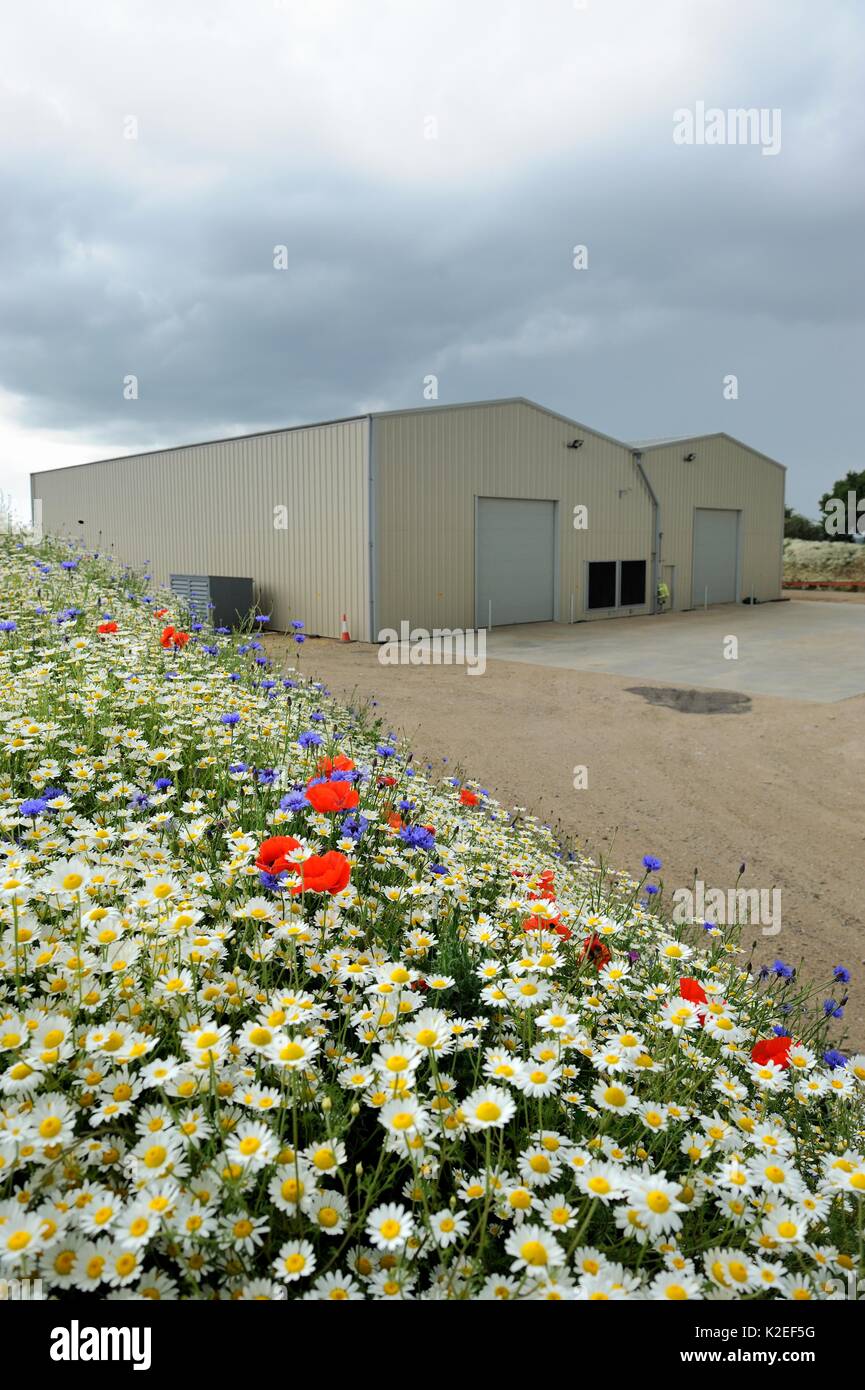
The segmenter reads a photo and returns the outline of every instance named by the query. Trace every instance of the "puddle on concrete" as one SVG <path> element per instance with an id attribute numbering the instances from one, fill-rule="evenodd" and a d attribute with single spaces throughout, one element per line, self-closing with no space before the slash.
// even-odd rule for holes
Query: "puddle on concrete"
<path id="1" fill-rule="evenodd" d="M 626 691 L 640 696 L 650 704 L 659 705 L 679 712 L 707 714 L 734 714 L 750 712 L 752 702 L 750 697 L 738 692 L 656 687 L 630 687 Z"/>

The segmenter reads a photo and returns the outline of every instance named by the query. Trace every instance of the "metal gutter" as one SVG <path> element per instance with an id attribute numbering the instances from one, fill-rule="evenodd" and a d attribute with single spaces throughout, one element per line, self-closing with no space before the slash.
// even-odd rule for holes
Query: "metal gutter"
<path id="1" fill-rule="evenodd" d="M 374 644 L 377 640 L 376 615 L 377 548 L 376 523 L 376 496 L 375 489 L 376 483 L 374 441 L 374 414 L 369 414 L 367 418 L 368 422 L 367 458 L 368 470 L 368 531 L 369 535 L 368 552 L 369 616 L 369 641 Z"/>
<path id="2" fill-rule="evenodd" d="M 657 593 L 660 580 L 660 557 L 662 533 L 660 529 L 660 509 L 658 500 L 642 464 L 642 452 L 635 449 L 632 453 L 634 461 L 651 499 L 653 508 L 653 542 L 651 554 L 652 561 L 651 605 L 649 611 L 653 614 L 657 612 Z"/>

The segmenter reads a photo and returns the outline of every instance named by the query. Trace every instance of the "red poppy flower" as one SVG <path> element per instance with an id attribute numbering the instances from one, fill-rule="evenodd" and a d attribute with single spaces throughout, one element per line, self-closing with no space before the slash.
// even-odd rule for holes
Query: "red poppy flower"
<path id="1" fill-rule="evenodd" d="M 297 872 L 297 864 L 287 858 L 288 854 L 299 847 L 299 842 L 292 836 L 277 836 L 265 840 L 260 846 L 258 856 L 255 862 L 257 868 L 274 875 L 286 870 L 293 872 Z"/>
<path id="2" fill-rule="evenodd" d="M 300 865 L 302 885 L 292 889 L 293 893 L 308 891 L 336 894 L 346 887 L 349 881 L 351 868 L 349 860 L 337 850 L 331 850 L 320 856 L 312 856 Z"/>
<path id="3" fill-rule="evenodd" d="M 154 617 L 159 618 L 163 616 L 168 612 L 168 608 L 161 608 L 154 611 Z"/>
<path id="4" fill-rule="evenodd" d="M 751 1054 L 752 1060 L 759 1065 L 763 1065 L 768 1062 L 772 1062 L 784 1069 L 789 1069 L 789 1054 L 793 1039 L 787 1035 L 782 1035 L 758 1041 L 754 1047 Z"/>
<path id="5" fill-rule="evenodd" d="M 551 902 L 555 901 L 555 887 L 551 884 L 545 884 L 536 892 L 530 892 L 527 897 L 531 900 L 545 900 Z"/>
<path id="6" fill-rule="evenodd" d="M 610 950 L 602 940 L 596 934 L 592 934 L 583 940 L 582 945 L 581 957 L 591 959 L 599 972 L 612 958 Z"/>
<path id="7" fill-rule="evenodd" d="M 317 812 L 331 813 L 352 809 L 359 804 L 359 793 L 350 783 L 343 781 L 327 781 L 307 786 L 306 798 Z"/>
<path id="8" fill-rule="evenodd" d="M 551 919 L 540 917 L 530 916 L 522 923 L 523 931 L 544 930 L 551 931 L 559 935 L 562 940 L 568 940 L 571 936 L 571 931 L 559 918 Z"/>
<path id="9" fill-rule="evenodd" d="M 480 797 L 470 790 L 463 788 L 460 792 L 460 801 L 463 805 L 471 807 L 478 805 L 480 801 Z"/>
<path id="10" fill-rule="evenodd" d="M 400 831 L 404 825 L 403 819 L 399 813 L 394 812 L 388 816 L 388 823 L 389 827 L 396 831 Z"/>
<path id="11" fill-rule="evenodd" d="M 349 771 L 354 770 L 355 765 L 354 761 L 345 755 L 339 754 L 336 758 L 322 757 L 317 764 L 317 768 L 320 773 L 329 777 L 334 770 L 341 771 Z"/>
<path id="12" fill-rule="evenodd" d="M 680 988 L 680 997 L 696 1005 L 708 1005 L 707 995 L 697 980 L 687 977 L 682 977 L 679 982 Z M 701 1028 L 705 1025 L 705 1011 L 700 1011 L 699 1020 Z"/>
<path id="13" fill-rule="evenodd" d="M 118 624 L 114 621 L 107 621 L 98 625 L 97 631 L 101 634 L 105 634 L 116 633 L 118 630 Z"/>
<path id="14" fill-rule="evenodd" d="M 377 784 L 379 788 L 390 787 L 395 786 L 397 782 L 396 778 L 390 775 L 383 775 L 378 777 Z"/>
<path id="15" fill-rule="evenodd" d="M 187 644 L 190 639 L 188 633 L 176 629 L 172 626 L 168 626 L 164 628 L 160 638 L 161 644 L 164 648 L 181 648 Z"/>
<path id="16" fill-rule="evenodd" d="M 682 977 L 679 982 L 680 988 L 680 997 L 681 997 L 695 1004 L 707 1004 L 708 1000 L 707 995 L 697 980 L 686 977 Z"/>

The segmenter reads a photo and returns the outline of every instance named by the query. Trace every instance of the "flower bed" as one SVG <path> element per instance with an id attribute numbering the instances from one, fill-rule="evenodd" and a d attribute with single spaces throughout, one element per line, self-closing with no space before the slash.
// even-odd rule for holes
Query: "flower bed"
<path id="1" fill-rule="evenodd" d="M 783 571 L 785 587 L 814 584 L 839 585 L 843 583 L 854 585 L 865 585 L 865 546 L 835 541 L 805 541 L 786 538 L 783 545 Z"/>
<path id="2" fill-rule="evenodd" d="M 398 1299 L 840 1298 L 862 1262 L 864 1056 L 846 1058 L 827 1041 L 833 1010 L 815 1009 L 783 961 L 749 974 L 733 930 L 666 922 L 657 861 L 647 856 L 638 880 L 567 851 L 531 816 L 502 809 L 475 784 L 432 777 L 361 712 L 340 707 L 320 685 L 272 666 L 257 638 L 202 630 L 133 575 L 48 544 L 37 550 L 7 538 L 2 551 L 0 897 L 0 1277 L 40 1277 L 48 1297 Z"/>

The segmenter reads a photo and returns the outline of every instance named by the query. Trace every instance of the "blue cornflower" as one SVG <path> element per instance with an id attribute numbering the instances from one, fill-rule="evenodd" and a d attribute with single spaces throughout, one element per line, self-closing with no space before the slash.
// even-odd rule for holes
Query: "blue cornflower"
<path id="1" fill-rule="evenodd" d="M 207 654 L 214 657 L 219 654 L 219 649 L 217 645 L 207 644 L 203 644 L 202 650 Z"/>
<path id="2" fill-rule="evenodd" d="M 657 894 L 660 890 L 658 886 L 653 884 L 647 884 L 644 891 L 648 894 L 651 895 Z"/>
<path id="3" fill-rule="evenodd" d="M 773 973 L 780 978 L 787 980 L 791 979 L 795 972 L 794 968 L 786 964 L 779 959 L 776 959 L 771 968 Z"/>
<path id="4" fill-rule="evenodd" d="M 398 809 L 403 813 L 407 813 L 411 811 L 415 808 L 415 803 L 408 800 L 400 800 L 398 803 Z"/>
<path id="5" fill-rule="evenodd" d="M 281 891 L 285 877 L 287 876 L 287 871 L 283 870 L 279 873 L 275 875 L 263 870 L 259 871 L 259 879 L 262 886 L 267 890 L 276 892 Z"/>
<path id="6" fill-rule="evenodd" d="M 145 793 L 137 793 L 131 798 L 130 805 L 133 809 L 142 809 L 146 808 L 150 805 L 150 801 L 148 797 Z"/>
<path id="7" fill-rule="evenodd" d="M 260 682 L 260 688 L 268 693 L 275 688 L 276 684 L 275 680 L 268 679 Z"/>
<path id="8" fill-rule="evenodd" d="M 311 721 L 316 722 L 324 722 L 326 717 L 323 713 L 319 711 L 314 711 L 310 716 Z"/>
<path id="9" fill-rule="evenodd" d="M 309 803 L 304 793 L 299 790 L 295 790 L 281 798 L 280 805 L 280 809 L 284 811 L 293 812 L 297 812 L 309 806 Z"/>
<path id="10" fill-rule="evenodd" d="M 191 631 L 198 633 L 204 630 L 204 624 L 199 622 L 195 622 L 191 624 Z"/>
<path id="11" fill-rule="evenodd" d="M 77 560 L 66 560 L 61 562 L 61 568 L 68 571 L 72 571 L 78 567 L 79 561 Z"/>
<path id="12" fill-rule="evenodd" d="M 172 779 L 165 777 L 161 777 L 156 779 L 154 784 L 157 791 L 162 791 L 166 790 L 172 786 Z"/>
<path id="13" fill-rule="evenodd" d="M 17 630 L 17 624 L 12 620 L 3 620 L 0 624 L 0 631 L 5 632 L 12 632 Z"/>
<path id="14" fill-rule="evenodd" d="M 839 965 L 839 966 L 834 967 L 833 974 L 834 978 L 840 982 L 846 984 L 850 982 L 851 976 L 850 972 L 844 967 Z"/>
<path id="15" fill-rule="evenodd" d="M 376 751 L 378 755 L 384 758 L 387 758 L 395 755 L 396 750 L 393 746 L 386 744 L 380 744 L 376 746 Z"/>
<path id="16" fill-rule="evenodd" d="M 295 631 L 299 631 L 303 629 L 306 624 L 302 621 L 296 620 L 292 620 L 291 626 Z"/>
<path id="17" fill-rule="evenodd" d="M 260 784 L 269 786 L 274 784 L 279 780 L 280 774 L 278 770 L 274 769 L 261 769 L 258 773 L 258 780 Z"/>
<path id="18" fill-rule="evenodd" d="M 255 621 L 259 623 L 264 624 L 271 622 L 271 614 L 265 615 L 260 614 L 256 616 Z"/>
<path id="19" fill-rule="evenodd" d="M 305 731 L 298 737 L 298 745 L 303 749 L 321 746 L 324 741 L 322 735 L 314 731 Z"/>
<path id="20" fill-rule="evenodd" d="M 249 765 L 242 762 L 237 762 L 229 765 L 228 771 L 235 774 L 240 774 L 245 773 L 248 769 Z"/>
<path id="21" fill-rule="evenodd" d="M 296 644 L 300 645 L 304 643 L 306 639 L 304 635 L 300 632 L 296 632 L 293 639 Z"/>
<path id="22" fill-rule="evenodd" d="M 442 875 L 448 872 L 446 866 L 440 864 L 436 864 L 431 866 L 431 872 L 438 875 Z"/>
<path id="23" fill-rule="evenodd" d="M 240 673 L 235 672 L 230 672 L 228 678 L 228 680 L 233 683 L 238 683 L 241 679 Z"/>
<path id="24" fill-rule="evenodd" d="M 286 689 L 297 689 L 297 682 L 287 678 L 283 680 L 283 687 Z"/>
<path id="25" fill-rule="evenodd" d="M 47 808 L 47 801 L 42 798 L 31 798 L 22 802 L 19 808 L 19 813 L 24 816 L 35 818 L 43 813 Z"/>
<path id="26" fill-rule="evenodd" d="M 847 1061 L 847 1057 L 839 1051 L 835 1049 L 829 1049 L 823 1055 L 823 1060 L 828 1067 L 834 1069 L 846 1066 Z"/>
<path id="27" fill-rule="evenodd" d="M 435 837 L 425 827 L 419 826 L 405 827 L 400 831 L 400 839 L 410 847 L 431 850 L 435 845 Z"/>
<path id="28" fill-rule="evenodd" d="M 823 1008 L 824 1014 L 828 1017 L 839 1019 L 843 1018 L 844 1014 L 844 1008 L 838 1005 L 835 999 L 829 998 L 823 1001 Z"/>
<path id="29" fill-rule="evenodd" d="M 662 867 L 662 861 L 654 856 L 646 854 L 648 855 L 643 856 L 642 862 L 644 866 L 648 871 L 652 872 L 660 870 Z"/>
<path id="30" fill-rule="evenodd" d="M 240 713 L 233 711 L 222 714 L 219 721 L 224 725 L 229 726 L 233 726 L 239 723 L 241 718 Z"/>
<path id="31" fill-rule="evenodd" d="M 359 841 L 368 827 L 369 822 L 362 814 L 350 815 L 345 816 L 342 822 L 342 830 L 344 835 L 348 836 L 354 840 Z"/>

